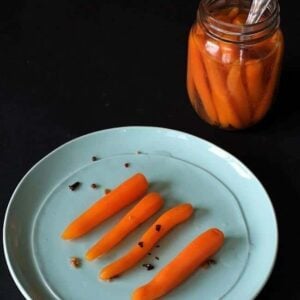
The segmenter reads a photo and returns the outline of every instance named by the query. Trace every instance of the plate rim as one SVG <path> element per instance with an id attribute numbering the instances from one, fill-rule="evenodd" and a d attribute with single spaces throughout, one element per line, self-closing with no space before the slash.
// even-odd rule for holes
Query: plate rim
<path id="1" fill-rule="evenodd" d="M 135 125 L 133 126 L 124 126 L 108 128 L 94 131 L 79 136 L 66 142 L 55 148 L 35 163 L 23 176 L 15 188 L 10 198 L 7 206 L 5 212 L 3 224 L 2 234 L 4 255 L 7 267 L 12 278 L 17 287 L 23 296 L 28 300 L 32 299 L 17 277 L 17 276 L 11 263 L 7 247 L 6 239 L 7 221 L 10 210 L 16 194 L 25 180 L 35 168 L 50 156 L 66 146 L 76 142 L 87 137 L 98 134 L 98 133 L 137 129 L 142 130 L 146 129 L 159 130 L 184 135 L 202 142 L 209 146 L 213 146 L 220 150 L 224 153 L 238 162 L 249 172 L 260 186 L 265 194 L 269 205 L 270 211 L 274 220 L 275 230 L 274 229 L 275 245 L 274 253 L 270 267 L 264 278 L 261 282 L 257 290 L 253 292 L 252 299 L 254 299 L 262 290 L 264 286 L 265 286 L 271 275 L 275 265 L 278 253 L 279 239 L 279 234 L 277 216 L 269 194 L 262 183 L 258 178 L 248 167 L 248 166 L 235 156 L 226 150 L 219 146 L 201 137 L 179 130 L 156 126 L 143 126 Z"/>

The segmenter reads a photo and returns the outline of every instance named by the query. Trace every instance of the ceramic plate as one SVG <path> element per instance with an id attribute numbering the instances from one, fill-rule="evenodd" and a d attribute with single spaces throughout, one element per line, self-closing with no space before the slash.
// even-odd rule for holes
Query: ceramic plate
<path id="1" fill-rule="evenodd" d="M 259 181 L 248 168 L 233 156 L 216 146 L 192 135 L 168 129 L 147 127 L 126 127 L 100 131 L 75 139 L 52 152 L 34 166 L 19 183 L 10 201 L 5 218 L 3 234 L 5 255 L 9 269 L 19 289 L 27 299 L 108 299 L 113 300 L 128 299 L 135 288 L 147 282 L 188 243 L 202 232 L 211 227 L 217 227 L 224 231 L 226 238 L 225 245 L 215 258 L 216 264 L 206 269 L 200 269 L 182 285 L 164 298 L 174 300 L 253 299 L 264 285 L 271 271 L 276 256 L 277 244 L 277 228 L 275 215 L 269 197 Z M 70 266 L 69 259 L 73 256 L 82 257 L 87 249 L 131 207 L 124 210 L 89 234 L 74 241 L 64 241 L 60 239 L 60 233 L 71 220 L 101 196 L 106 188 L 112 188 L 136 172 L 143 172 L 151 183 L 150 190 L 160 192 L 166 201 L 163 209 L 131 235 L 109 254 L 94 262 L 83 262 L 81 267 L 76 269 Z M 158 247 L 134 268 L 119 278 L 110 282 L 103 282 L 98 279 L 99 270 L 108 263 L 119 257 L 138 241 L 138 237 L 161 212 L 181 202 L 190 202 L 196 209 L 194 216 L 187 222 L 179 226 L 160 242 Z M 81 182 L 80 188 L 72 192 L 67 186 L 76 181 Z M 155 270 L 148 271 L 142 267 L 142 263 L 153 263 Z M 100 186 L 96 189 L 91 189 L 92 182 Z M 92 156 L 99 158 L 96 162 L 92 160 Z M 130 164 L 128 168 L 124 167 L 125 162 Z"/>

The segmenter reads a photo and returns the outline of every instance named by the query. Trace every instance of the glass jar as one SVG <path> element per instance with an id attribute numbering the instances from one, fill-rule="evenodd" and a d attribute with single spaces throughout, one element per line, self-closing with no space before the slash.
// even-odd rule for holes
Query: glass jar
<path id="1" fill-rule="evenodd" d="M 252 1 L 224 0 L 202 0 L 198 8 L 197 19 L 190 31 L 188 46 L 187 81 L 187 89 L 190 100 L 195 110 L 199 116 L 210 124 L 226 129 L 241 129 L 249 127 L 257 123 L 264 117 L 271 107 L 279 77 L 284 45 L 282 33 L 279 27 L 280 21 L 280 10 L 277 0 L 272 0 L 263 16 L 257 24 L 245 25 L 250 6 Z"/>

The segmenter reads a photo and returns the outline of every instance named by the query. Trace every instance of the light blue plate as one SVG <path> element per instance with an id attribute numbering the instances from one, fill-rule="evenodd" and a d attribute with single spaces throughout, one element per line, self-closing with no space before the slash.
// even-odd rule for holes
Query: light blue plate
<path id="1" fill-rule="evenodd" d="M 9 269 L 19 289 L 27 299 L 90 299 L 106 299 L 113 300 L 128 299 L 135 288 L 147 282 L 188 243 L 205 230 L 211 227 L 217 227 L 224 231 L 226 238 L 225 245 L 215 258 L 218 263 L 207 269 L 201 269 L 164 299 L 181 300 L 215 299 L 242 300 L 253 299 L 264 285 L 270 273 L 275 260 L 278 240 L 276 218 L 268 195 L 258 180 L 243 164 L 230 154 L 210 143 L 188 134 L 168 129 L 145 127 L 126 127 L 100 131 L 76 139 L 60 147 L 45 157 L 28 172 L 17 187 L 10 201 L 5 217 L 3 233 L 5 255 Z M 112 282 L 98 281 L 99 270 L 105 265 L 123 254 L 138 241 L 138 237 L 159 214 L 144 224 L 110 253 L 101 259 L 94 262 L 83 262 L 82 267 L 77 269 L 70 266 L 69 259 L 73 256 L 82 257 L 87 249 L 129 209 L 123 211 L 83 238 L 73 241 L 64 241 L 60 239 L 60 233 L 71 220 L 101 196 L 105 188 L 112 188 L 136 172 L 143 172 L 151 183 L 150 189 L 161 193 L 165 199 L 164 210 L 178 203 L 189 202 L 197 209 L 194 216 L 184 224 L 179 226 L 160 242 L 160 248 L 156 248 L 136 267 Z M 75 191 L 70 191 L 68 185 L 80 180 L 81 186 Z M 143 262 L 155 264 L 155 269 L 147 272 L 142 266 Z M 89 186 L 95 182 L 101 186 L 95 190 Z M 94 162 L 90 159 L 93 155 L 102 158 Z M 129 168 L 123 167 L 126 162 L 131 163 Z"/>

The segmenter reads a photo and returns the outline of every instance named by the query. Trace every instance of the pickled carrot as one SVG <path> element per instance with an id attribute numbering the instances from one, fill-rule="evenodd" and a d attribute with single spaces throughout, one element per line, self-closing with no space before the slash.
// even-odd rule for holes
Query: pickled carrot
<path id="1" fill-rule="evenodd" d="M 141 173 L 137 173 L 122 183 L 114 189 L 108 194 L 99 199 L 80 215 L 76 218 L 66 227 L 61 236 L 63 240 L 64 239 L 68 240 L 77 238 L 89 232 L 104 221 L 111 217 L 124 208 L 144 195 L 148 187 L 148 182 L 145 176 Z"/>
<path id="2" fill-rule="evenodd" d="M 236 63 L 232 65 L 228 74 L 227 81 L 227 86 L 230 93 L 233 99 L 233 102 L 239 116 L 242 120 L 245 127 L 251 123 L 252 115 L 249 98 L 248 97 L 247 93 L 242 80 L 242 67 L 238 60 L 237 63 Z"/>
<path id="3" fill-rule="evenodd" d="M 155 222 L 152 226 L 150 226 L 140 239 L 140 242 L 132 247 L 128 252 L 120 258 L 103 268 L 100 273 L 100 278 L 104 280 L 108 280 L 125 272 L 136 265 L 142 258 L 146 256 L 159 240 L 163 238 L 168 232 L 178 225 L 184 222 L 190 218 L 193 212 L 193 208 L 189 203 L 185 203 L 176 206 L 170 209 L 161 215 Z"/>
<path id="4" fill-rule="evenodd" d="M 92 260 L 108 252 L 116 246 L 140 225 L 148 219 L 161 208 L 164 202 L 160 195 L 153 192 L 148 194 L 133 207 L 121 220 L 102 236 L 102 238 L 95 243 L 86 253 L 86 260 Z"/>
<path id="5" fill-rule="evenodd" d="M 283 44 L 283 37 L 282 33 L 279 29 L 277 35 L 277 36 L 279 40 L 279 44 L 277 47 L 275 59 L 273 64 L 273 68 L 271 72 L 271 76 L 264 92 L 264 95 L 261 101 L 257 107 L 254 113 L 254 122 L 257 122 L 262 119 L 269 109 L 271 105 L 275 90 L 279 76 L 281 66 L 281 62 L 283 54 L 284 49 Z"/>
<path id="6" fill-rule="evenodd" d="M 239 49 L 237 45 L 232 44 L 224 42 L 219 42 L 220 48 L 221 50 L 222 62 L 224 65 L 228 65 L 234 63 L 239 57 Z"/>
<path id="7" fill-rule="evenodd" d="M 227 16 L 230 20 L 230 23 L 238 16 L 240 11 L 238 7 L 232 7 L 231 9 L 230 7 L 228 14 L 227 12 Z"/>
<path id="8" fill-rule="evenodd" d="M 189 65 L 191 74 L 189 80 L 193 80 L 197 92 L 200 97 L 205 111 L 211 123 L 217 124 L 219 122 L 217 112 L 214 104 L 212 98 L 211 93 L 208 82 L 206 76 L 206 71 L 203 63 L 201 57 L 201 48 L 197 47 L 197 40 L 199 40 L 198 43 L 200 43 L 200 36 L 195 36 L 192 29 L 189 36 Z"/>
<path id="9" fill-rule="evenodd" d="M 200 235 L 186 246 L 176 257 L 159 271 L 150 282 L 142 286 L 135 290 L 132 296 L 131 300 L 152 300 L 159 299 L 166 294 L 178 286 L 184 281 L 204 263 L 208 259 L 220 250 L 224 243 L 224 236 L 223 232 L 216 228 L 211 228 Z M 205 299 L 205 297 L 199 297 L 199 299 Z"/>
<path id="10" fill-rule="evenodd" d="M 213 60 L 206 55 L 205 57 L 203 56 L 204 60 L 204 64 L 206 68 L 208 77 L 210 84 L 214 101 L 218 114 L 220 123 L 222 127 L 227 127 L 231 126 L 235 128 L 242 128 L 243 124 L 240 118 L 235 110 L 227 88 L 226 83 L 226 75 L 223 69 L 221 64 Z"/>
<path id="11" fill-rule="evenodd" d="M 237 15 L 232 21 L 233 24 L 238 25 L 244 25 L 246 22 L 247 18 L 247 14 L 245 13 L 241 13 Z"/>
<path id="12" fill-rule="evenodd" d="M 261 60 L 250 60 L 246 63 L 245 68 L 245 73 L 247 89 L 247 92 L 249 96 L 251 101 L 251 105 L 254 111 L 256 109 L 262 99 L 264 87 L 263 76 L 264 72 L 264 68 L 263 64 Z"/>

